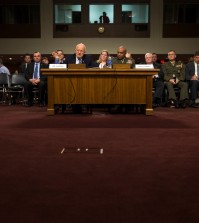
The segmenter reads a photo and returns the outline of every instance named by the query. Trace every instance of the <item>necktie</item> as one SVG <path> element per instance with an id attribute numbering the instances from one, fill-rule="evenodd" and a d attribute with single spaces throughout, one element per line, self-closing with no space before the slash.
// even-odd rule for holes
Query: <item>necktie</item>
<path id="1" fill-rule="evenodd" d="M 78 58 L 78 64 L 82 64 L 82 59 L 80 58 Z"/>
<path id="2" fill-rule="evenodd" d="M 34 74 L 33 78 L 36 79 L 38 79 L 38 63 L 35 64 Z"/>

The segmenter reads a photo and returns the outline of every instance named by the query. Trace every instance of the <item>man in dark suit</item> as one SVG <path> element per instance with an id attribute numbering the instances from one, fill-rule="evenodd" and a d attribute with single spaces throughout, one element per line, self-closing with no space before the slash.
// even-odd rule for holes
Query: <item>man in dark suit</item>
<path id="1" fill-rule="evenodd" d="M 159 107 L 161 105 L 164 89 L 164 80 L 163 73 L 161 69 L 161 65 L 159 63 L 155 62 L 153 62 L 153 54 L 151 53 L 146 53 L 145 56 L 145 64 L 152 64 L 153 68 L 156 69 L 160 69 L 160 72 L 156 75 L 153 76 L 153 87 L 155 90 L 154 94 L 153 95 L 153 107 Z"/>
<path id="2" fill-rule="evenodd" d="M 92 59 L 91 56 L 86 54 L 86 46 L 82 43 L 80 43 L 76 45 L 75 49 L 75 53 L 73 55 L 69 56 L 66 57 L 66 64 L 85 64 L 87 69 L 95 66 L 95 64 Z M 73 112 L 76 113 L 82 113 L 82 106 L 80 105 L 73 105 L 72 108 Z"/>
<path id="3" fill-rule="evenodd" d="M 73 55 L 66 57 L 66 64 L 85 64 L 87 68 L 93 67 L 94 65 L 94 63 L 91 57 L 91 56 L 86 54 L 86 46 L 82 43 L 80 43 L 76 45 L 75 52 Z"/>
<path id="4" fill-rule="evenodd" d="M 24 62 L 20 65 L 19 72 L 25 75 L 25 70 L 26 70 L 29 63 L 31 63 L 31 55 L 27 53 L 28 54 L 25 54 L 24 58 Z"/>
<path id="5" fill-rule="evenodd" d="M 39 52 L 34 52 L 33 57 L 33 62 L 29 63 L 25 72 L 25 77 L 27 81 L 24 87 L 25 88 L 25 92 L 27 96 L 28 100 L 27 106 L 32 106 L 33 102 L 33 90 L 35 87 L 38 88 L 39 94 L 39 103 L 40 107 L 43 107 L 45 104 L 45 94 L 47 87 L 47 76 L 43 76 L 40 71 L 40 69 L 44 68 L 48 68 L 48 65 L 46 64 L 41 63 L 41 53 Z"/>
<path id="6" fill-rule="evenodd" d="M 58 49 L 60 50 L 54 51 L 52 53 L 53 58 L 54 56 L 54 63 L 57 64 L 66 64 L 66 57 L 65 59 L 64 54 L 63 50 Z"/>
<path id="7" fill-rule="evenodd" d="M 185 68 L 185 75 L 186 79 L 189 83 L 190 93 L 190 106 L 194 108 L 198 108 L 199 106 L 199 105 L 195 103 L 195 101 L 197 98 L 197 93 L 199 89 L 199 51 L 196 51 L 194 57 L 194 61 L 187 64 Z"/>

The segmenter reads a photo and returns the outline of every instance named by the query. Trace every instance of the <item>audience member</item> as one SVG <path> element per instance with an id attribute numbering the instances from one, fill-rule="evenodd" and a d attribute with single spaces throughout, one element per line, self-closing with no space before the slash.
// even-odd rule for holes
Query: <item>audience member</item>
<path id="1" fill-rule="evenodd" d="M 159 62 L 158 57 L 156 53 L 152 53 L 152 59 L 153 63 L 160 63 L 160 60 Z"/>
<path id="2" fill-rule="evenodd" d="M 196 51 L 194 56 L 194 60 L 193 61 L 188 63 L 185 68 L 185 75 L 186 79 L 189 83 L 190 93 L 190 106 L 194 108 L 198 108 L 199 106 L 197 103 L 196 105 L 196 100 L 198 96 L 197 94 L 199 89 L 199 51 Z"/>
<path id="3" fill-rule="evenodd" d="M 66 61 L 63 50 L 59 49 L 60 50 L 54 51 L 53 50 L 52 55 L 54 58 L 54 64 L 66 64 Z M 66 104 L 62 104 L 62 113 L 64 113 L 66 109 Z M 55 111 L 58 112 L 59 112 L 59 107 L 60 107 L 59 105 L 55 105 Z"/>
<path id="4" fill-rule="evenodd" d="M 96 66 L 99 66 L 100 69 L 105 68 L 109 67 L 108 66 L 107 61 L 108 61 L 109 53 L 107 50 L 102 50 L 99 56 L 99 59 L 95 62 L 97 63 Z"/>
<path id="5" fill-rule="evenodd" d="M 106 13 L 107 12 L 103 12 L 103 13 L 99 18 L 100 23 L 110 23 L 110 20 Z"/>
<path id="6" fill-rule="evenodd" d="M 10 73 L 9 69 L 5 66 L 4 67 L 3 61 L 0 57 L 0 73 L 5 73 L 9 75 L 10 75 Z"/>
<path id="7" fill-rule="evenodd" d="M 48 65 L 49 63 L 49 59 L 46 57 L 42 57 L 42 58 L 41 62 Z"/>
<path id="8" fill-rule="evenodd" d="M 29 63 L 31 63 L 32 57 L 31 59 L 31 55 L 27 53 L 26 55 L 25 53 L 24 60 L 24 61 L 21 65 L 19 69 L 19 72 L 23 74 L 25 74 L 25 71 Z"/>
<path id="9" fill-rule="evenodd" d="M 54 63 L 57 64 L 65 64 L 66 63 L 66 59 L 65 59 L 63 50 L 56 50 L 58 51 L 54 51 L 53 50 L 52 55 L 54 58 Z"/>
<path id="10" fill-rule="evenodd" d="M 186 82 L 185 81 L 185 65 L 180 61 L 176 61 L 176 53 L 174 50 L 170 50 L 168 53 L 168 59 L 169 61 L 162 64 L 162 69 L 164 74 L 164 78 L 168 92 L 168 99 L 174 102 L 174 104 L 176 108 L 181 108 L 179 107 L 185 108 L 186 106 L 186 99 L 188 99 L 189 98 L 188 93 L 188 87 Z M 175 93 L 174 87 L 179 87 L 180 89 L 180 97 L 178 101 L 176 94 Z"/>
<path id="11" fill-rule="evenodd" d="M 48 65 L 41 62 L 41 53 L 39 52 L 34 52 L 33 57 L 33 62 L 29 63 L 25 72 L 25 77 L 27 81 L 24 86 L 26 95 L 27 95 L 28 101 L 27 106 L 32 106 L 33 102 L 33 91 L 34 87 L 38 87 L 39 93 L 39 103 L 40 107 L 43 107 L 45 104 L 45 94 L 47 87 L 47 77 L 42 75 L 40 71 L 41 68 L 48 68 Z"/>
<path id="12" fill-rule="evenodd" d="M 162 101 L 162 98 L 164 90 L 164 81 L 163 72 L 161 70 L 161 65 L 159 63 L 153 62 L 153 54 L 151 53 L 146 53 L 145 56 L 145 63 L 148 64 L 152 64 L 154 69 L 160 69 L 160 72 L 156 75 L 153 76 L 153 86 L 155 89 L 155 91 L 153 97 L 153 106 L 154 108 L 160 106 Z"/>

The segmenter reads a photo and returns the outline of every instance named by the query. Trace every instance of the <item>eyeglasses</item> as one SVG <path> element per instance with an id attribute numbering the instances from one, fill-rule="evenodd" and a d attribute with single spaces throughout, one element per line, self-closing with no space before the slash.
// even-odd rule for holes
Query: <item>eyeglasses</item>
<path id="1" fill-rule="evenodd" d="M 168 56 L 171 56 L 176 54 L 168 54 Z"/>

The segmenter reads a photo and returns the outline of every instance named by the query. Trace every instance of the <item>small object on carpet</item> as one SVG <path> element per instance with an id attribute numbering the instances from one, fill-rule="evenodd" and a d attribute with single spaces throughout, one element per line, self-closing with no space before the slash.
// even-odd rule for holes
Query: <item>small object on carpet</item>
<path id="1" fill-rule="evenodd" d="M 104 150 L 103 152 L 103 148 L 99 147 L 89 147 L 91 148 L 87 147 L 65 147 L 61 150 L 61 154 L 66 153 L 96 153 L 103 154 Z"/>

